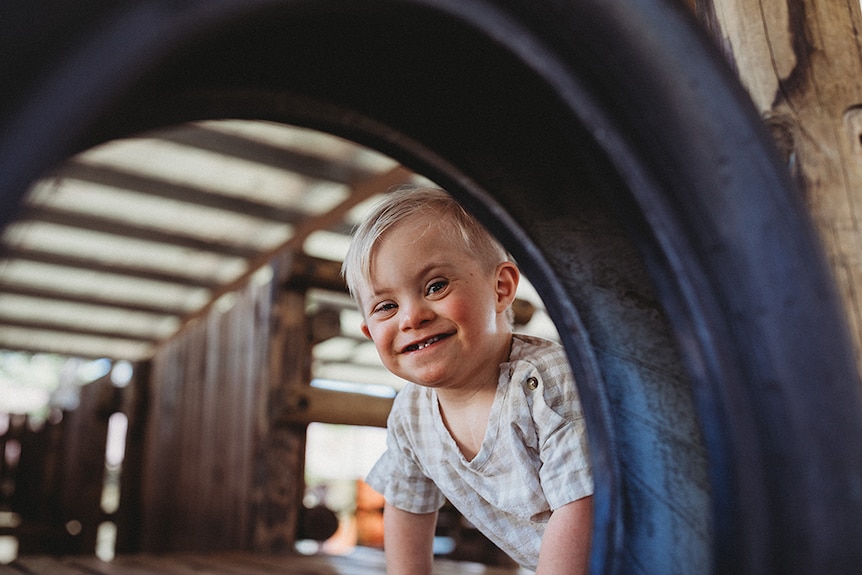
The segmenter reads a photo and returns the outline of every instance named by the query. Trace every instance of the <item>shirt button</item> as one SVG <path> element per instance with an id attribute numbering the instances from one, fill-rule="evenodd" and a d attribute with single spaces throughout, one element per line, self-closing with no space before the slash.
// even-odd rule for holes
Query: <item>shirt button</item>
<path id="1" fill-rule="evenodd" d="M 529 377 L 526 382 L 527 383 L 527 387 L 532 391 L 532 390 L 536 390 L 538 386 L 538 382 L 537 378 L 533 377 Z"/>

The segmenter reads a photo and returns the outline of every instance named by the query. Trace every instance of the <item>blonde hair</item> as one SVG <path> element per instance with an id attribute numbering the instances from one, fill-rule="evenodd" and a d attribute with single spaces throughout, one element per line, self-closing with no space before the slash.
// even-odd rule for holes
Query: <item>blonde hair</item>
<path id="1" fill-rule="evenodd" d="M 373 252 L 378 242 L 391 228 L 415 215 L 419 215 L 440 220 L 447 218 L 452 224 L 450 229 L 451 237 L 463 245 L 465 252 L 473 255 L 478 262 L 490 272 L 499 264 L 511 259 L 500 243 L 450 195 L 443 190 L 427 187 L 404 187 L 392 192 L 373 208 L 371 212 L 356 229 L 350 246 L 342 266 L 342 275 L 353 298 L 358 301 L 358 288 L 370 280 Z"/>

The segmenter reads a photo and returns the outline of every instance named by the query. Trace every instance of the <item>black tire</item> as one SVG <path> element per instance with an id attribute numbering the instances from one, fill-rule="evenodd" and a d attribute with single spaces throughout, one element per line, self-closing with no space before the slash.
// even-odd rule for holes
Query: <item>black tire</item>
<path id="1" fill-rule="evenodd" d="M 508 244 L 545 299 L 569 351 L 585 403 L 596 482 L 596 513 L 591 566 L 593 573 L 862 573 L 862 423 L 858 378 L 837 295 L 803 206 L 784 174 L 745 96 L 680 4 L 671 0 L 555 0 L 254 1 L 123 2 L 80 2 L 72 5 L 9 1 L 1 10 L 0 212 L 7 220 L 27 184 L 58 160 L 105 139 L 194 119 L 233 117 L 272 119 L 322 129 L 374 146 L 431 177 L 455 193 Z"/>

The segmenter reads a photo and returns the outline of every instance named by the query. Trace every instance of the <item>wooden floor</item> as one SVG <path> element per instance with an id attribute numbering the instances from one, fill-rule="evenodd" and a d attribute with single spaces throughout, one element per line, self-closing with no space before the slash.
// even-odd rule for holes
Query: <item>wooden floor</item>
<path id="1" fill-rule="evenodd" d="M 42 556 L 22 557 L 7 565 L 0 564 L 0 575 L 153 575 L 157 574 L 238 575 L 376 575 L 385 573 L 382 553 L 369 549 L 358 549 L 349 555 L 339 556 L 265 555 L 239 552 L 203 554 L 181 553 L 158 555 L 138 555 L 120 556 L 109 562 L 92 557 L 77 557 L 55 558 Z M 438 560 L 435 564 L 433 575 L 509 575 L 530 573 L 519 569 L 488 567 L 480 564 Z"/>

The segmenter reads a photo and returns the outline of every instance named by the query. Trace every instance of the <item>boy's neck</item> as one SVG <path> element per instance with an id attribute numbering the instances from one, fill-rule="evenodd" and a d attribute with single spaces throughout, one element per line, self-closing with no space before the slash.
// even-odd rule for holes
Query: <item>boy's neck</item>
<path id="1" fill-rule="evenodd" d="M 498 384 L 500 364 L 509 361 L 513 339 L 513 335 L 510 331 L 505 338 L 501 338 L 501 342 L 495 361 L 490 361 L 483 371 L 483 375 L 477 379 L 476 384 L 468 388 L 450 389 L 437 389 L 437 396 L 442 408 L 449 407 L 455 409 L 469 406 L 474 403 L 484 403 L 490 398 L 492 402 Z"/>
<path id="2" fill-rule="evenodd" d="M 496 395 L 501 363 L 508 361 L 513 340 L 512 334 L 508 332 L 508 337 L 501 343 L 497 361 L 490 362 L 478 384 L 466 389 L 437 389 L 438 407 L 444 424 L 466 460 L 471 461 L 480 450 L 486 433 L 490 414 Z"/>

